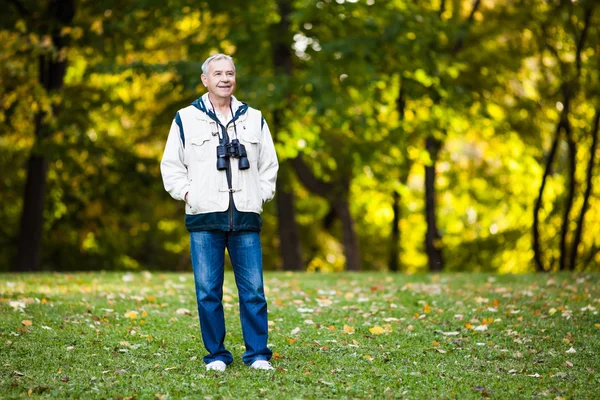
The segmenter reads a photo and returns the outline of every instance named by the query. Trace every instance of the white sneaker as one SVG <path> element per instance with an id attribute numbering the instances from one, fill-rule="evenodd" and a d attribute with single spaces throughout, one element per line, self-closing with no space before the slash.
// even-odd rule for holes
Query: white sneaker
<path id="1" fill-rule="evenodd" d="M 206 370 L 208 371 L 212 370 L 216 371 L 221 372 L 225 371 L 227 366 L 223 361 L 217 360 L 218 361 L 214 361 L 206 365 Z"/>
<path id="2" fill-rule="evenodd" d="M 265 360 L 258 360 L 254 362 L 253 362 L 250 367 L 254 369 L 265 370 L 274 370 L 274 369 L 270 362 Z"/>

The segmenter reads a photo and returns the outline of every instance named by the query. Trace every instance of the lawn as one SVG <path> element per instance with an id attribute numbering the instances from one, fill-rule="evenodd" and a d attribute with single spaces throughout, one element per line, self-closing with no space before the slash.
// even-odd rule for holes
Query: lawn
<path id="1" fill-rule="evenodd" d="M 225 399 L 417 398 L 548 398 L 600 398 L 600 274 L 511 275 L 457 274 L 430 275 L 265 273 L 270 320 L 270 346 L 274 353 L 274 372 L 251 370 L 240 361 L 243 350 L 236 291 L 231 273 L 227 274 L 224 300 L 228 332 L 226 342 L 236 361 L 223 373 L 205 371 L 202 358 L 205 354 L 199 331 L 192 274 L 131 273 L 29 274 L 0 276 L 0 398 L 47 398 L 163 399 L 186 398 Z"/>

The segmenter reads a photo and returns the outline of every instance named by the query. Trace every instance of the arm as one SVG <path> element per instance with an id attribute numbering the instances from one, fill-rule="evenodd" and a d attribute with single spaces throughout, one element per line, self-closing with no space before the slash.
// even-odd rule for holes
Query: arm
<path id="1" fill-rule="evenodd" d="M 183 144 L 181 140 L 179 127 L 174 119 L 167 140 L 160 166 L 164 186 L 166 191 L 176 200 L 186 200 L 189 189 L 189 182 L 187 174 L 187 167 L 184 162 L 184 151 Z"/>
<path id="2" fill-rule="evenodd" d="M 262 198 L 263 204 L 269 201 L 274 197 L 276 185 L 277 172 L 279 167 L 277 156 L 274 145 L 268 125 L 265 122 L 262 127 L 260 145 L 258 164 L 259 177 L 260 181 Z"/>

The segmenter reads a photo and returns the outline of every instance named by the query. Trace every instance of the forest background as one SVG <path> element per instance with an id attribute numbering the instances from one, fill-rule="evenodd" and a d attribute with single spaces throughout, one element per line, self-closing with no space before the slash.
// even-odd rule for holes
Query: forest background
<path id="1" fill-rule="evenodd" d="M 0 271 L 142 270 L 189 270 L 189 239 L 183 223 L 184 207 L 164 191 L 158 165 L 174 114 L 205 92 L 200 79 L 202 61 L 219 51 L 234 56 L 238 77 L 237 98 L 263 111 L 274 137 L 281 165 L 276 198 L 264 208 L 262 234 L 265 269 L 307 271 L 479 271 L 509 273 L 566 270 L 600 271 L 600 193 L 598 171 L 598 127 L 600 115 L 600 4 L 593 0 L 444 0 L 430 1 L 334 0 L 201 1 L 167 0 L 6 0 L 0 18 L 0 248 Z"/>

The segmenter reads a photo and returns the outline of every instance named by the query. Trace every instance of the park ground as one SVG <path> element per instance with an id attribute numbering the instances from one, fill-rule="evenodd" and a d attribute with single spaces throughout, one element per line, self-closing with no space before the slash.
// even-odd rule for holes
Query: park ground
<path id="1" fill-rule="evenodd" d="M 226 342 L 236 361 L 223 373 L 205 371 L 192 274 L 145 272 L 141 273 L 3 274 L 0 278 L 0 398 L 205 399 L 288 399 L 355 398 L 468 399 L 487 398 L 600 399 L 600 274 L 487 275 L 483 274 L 410 275 L 374 273 L 305 274 L 301 273 L 265 273 L 270 322 L 270 346 L 274 353 L 272 372 L 251 370 L 241 362 L 243 347 L 235 285 L 231 272 L 226 275 L 224 302 L 228 332 Z"/>

